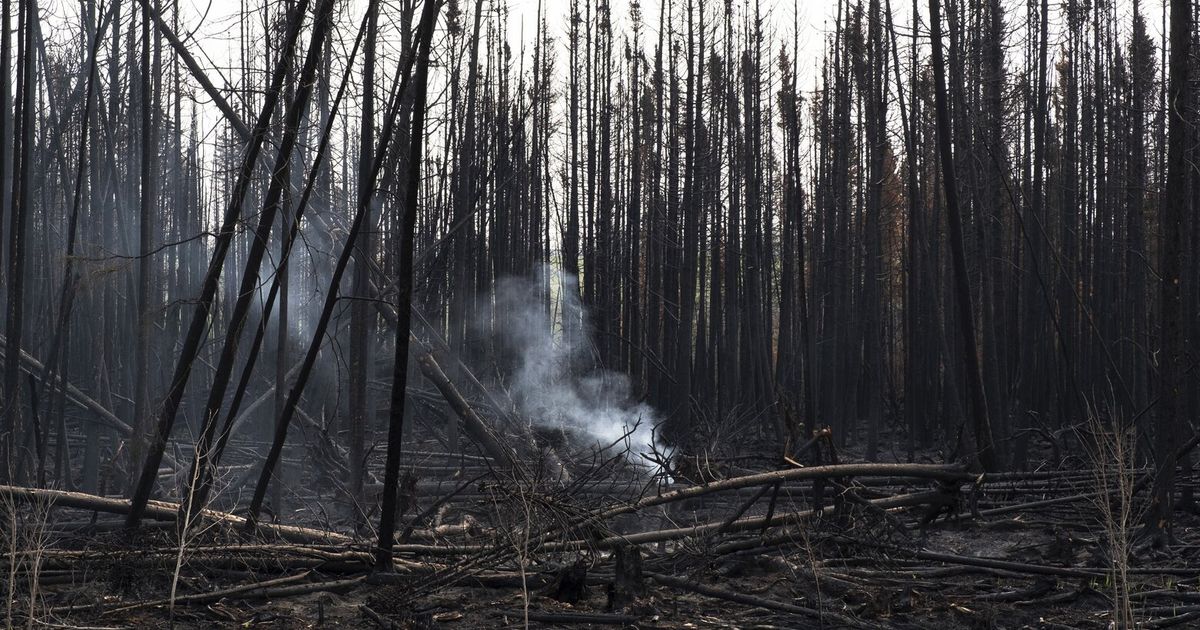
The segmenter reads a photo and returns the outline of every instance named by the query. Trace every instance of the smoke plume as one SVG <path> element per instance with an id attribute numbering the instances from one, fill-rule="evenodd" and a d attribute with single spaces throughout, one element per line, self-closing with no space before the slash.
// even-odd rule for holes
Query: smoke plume
<path id="1" fill-rule="evenodd" d="M 511 362 L 507 387 L 511 397 L 523 416 L 539 427 L 565 430 L 569 433 L 590 437 L 598 447 L 608 447 L 628 434 L 628 445 L 634 453 L 648 453 L 658 419 L 652 407 L 634 400 L 631 382 L 627 375 L 595 366 L 587 313 L 579 298 L 578 281 L 575 276 L 546 264 L 530 277 L 510 277 L 498 281 L 493 298 L 495 316 L 490 327 L 497 348 L 503 350 Z M 553 299 L 547 302 L 547 290 Z"/>

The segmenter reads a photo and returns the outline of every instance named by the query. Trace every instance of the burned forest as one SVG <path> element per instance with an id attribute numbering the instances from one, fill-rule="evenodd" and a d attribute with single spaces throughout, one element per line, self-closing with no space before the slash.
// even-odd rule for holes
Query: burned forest
<path id="1" fill-rule="evenodd" d="M 1200 344 L 1200 2 L 1187 0 L 0 0 L 0 582 L 3 628 L 123 629 L 142 628 L 1012 628 L 1113 629 L 1200 627 Z"/>

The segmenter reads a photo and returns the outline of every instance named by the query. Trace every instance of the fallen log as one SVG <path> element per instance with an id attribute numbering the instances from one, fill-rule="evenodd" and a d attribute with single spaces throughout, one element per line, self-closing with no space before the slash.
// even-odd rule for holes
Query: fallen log
<path id="1" fill-rule="evenodd" d="M 596 548 L 611 548 L 624 544 L 642 544 L 705 536 L 718 532 L 733 532 L 757 529 L 765 529 L 799 523 L 830 510 L 827 507 L 820 510 L 810 510 L 799 512 L 776 513 L 770 516 L 742 518 L 729 523 L 726 519 L 685 527 L 652 531 L 626 535 L 617 535 L 604 538 L 592 543 Z M 865 502 L 873 508 L 887 510 L 922 505 L 939 499 L 945 495 L 939 491 L 927 491 Z M 567 549 L 569 545 L 583 546 L 583 541 L 575 541 L 568 543 L 548 543 L 545 548 L 556 551 Z"/>
<path id="2" fill-rule="evenodd" d="M 366 604 L 360 604 L 360 611 L 366 616 L 376 623 L 379 627 L 385 630 L 399 630 L 400 625 L 385 618 L 371 608 Z"/>
<path id="3" fill-rule="evenodd" d="M 520 619 L 527 619 L 531 622 L 554 624 L 575 624 L 631 626 L 637 623 L 640 619 L 634 615 L 610 613 L 545 612 L 537 611 L 529 611 L 527 615 L 523 611 L 507 610 L 499 613 L 507 618 Z"/>
<path id="4" fill-rule="evenodd" d="M 243 599 L 274 599 L 297 596 L 321 592 L 344 592 L 352 589 L 365 581 L 366 575 L 336 580 L 331 580 L 269 588 L 242 596 Z"/>
<path id="5" fill-rule="evenodd" d="M 588 540 L 547 541 L 544 537 L 535 541 L 531 541 L 531 545 L 547 552 L 561 552 L 587 548 L 602 549 L 612 549 L 629 544 L 643 544 L 714 535 L 718 531 L 723 533 L 772 528 L 800 523 L 832 509 L 777 513 L 769 517 L 753 517 L 743 518 L 730 522 L 726 519 L 677 528 L 610 536 Z M 490 546 L 474 544 L 438 545 L 416 544 L 401 544 L 394 548 L 395 553 L 445 556 L 474 554 L 491 550 Z M 874 509 L 891 510 L 923 505 L 944 499 L 945 492 L 934 490 L 889 497 L 865 502 Z"/>
<path id="6" fill-rule="evenodd" d="M 175 605 L 187 605 L 207 603 L 227 598 L 247 599 L 272 599 L 302 595 L 318 592 L 336 592 L 348 590 L 362 583 L 366 575 L 343 579 L 303 583 L 296 583 L 311 575 L 311 570 L 300 574 L 273 579 L 262 582 L 205 593 L 177 596 L 174 600 Z M 100 616 L 152 607 L 171 606 L 172 599 L 160 599 L 112 608 L 100 612 Z M 48 612 L 63 616 L 86 613 L 96 611 L 104 605 L 98 602 L 90 605 L 69 605 L 52 608 Z M 62 626 L 75 628 L 79 626 Z"/>
<path id="7" fill-rule="evenodd" d="M 1163 615 L 1168 616 L 1192 613 L 1200 613 L 1200 605 L 1191 605 L 1181 606 L 1177 605 L 1175 606 L 1161 606 L 1142 608 L 1136 611 L 1142 616 L 1158 616 Z"/>
<path id="8" fill-rule="evenodd" d="M 42 383 L 46 387 L 65 387 L 66 398 L 77 406 L 95 414 L 101 423 L 124 436 L 132 435 L 132 428 L 120 419 L 112 412 L 70 383 L 65 381 L 61 374 L 55 374 L 51 384 Z M 41 382 L 46 369 L 43 364 L 23 349 L 20 349 L 20 356 L 21 368 Z M 0 334 L 0 358 L 4 358 L 4 349 L 7 344 L 4 336 Z M 174 460 L 164 453 L 164 459 L 174 468 Z"/>
<path id="9" fill-rule="evenodd" d="M 481 448 L 483 452 L 514 470 L 519 470 L 519 465 L 513 452 L 503 445 L 486 424 L 476 413 L 445 374 L 432 355 L 427 353 L 418 358 L 418 363 L 422 372 L 436 387 L 453 410 L 463 422 L 468 434 Z"/>
<path id="10" fill-rule="evenodd" d="M 217 601 L 229 597 L 248 597 L 256 592 L 279 586 L 291 584 L 305 580 L 311 574 L 311 570 L 296 574 L 267 580 L 261 582 L 208 592 L 177 596 L 173 599 L 169 598 L 137 603 L 106 610 L 102 614 L 109 614 L 159 606 L 184 606 Z"/>
<path id="11" fill-rule="evenodd" d="M 449 583 L 461 585 L 489 588 L 541 588 L 551 585 L 555 576 L 545 573 L 521 573 L 517 571 L 486 571 L 461 575 Z M 431 563 L 409 563 L 416 569 L 408 573 L 388 573 L 374 572 L 367 576 L 366 583 L 374 585 L 386 584 L 397 585 L 411 585 L 414 574 L 427 574 L 439 570 L 445 570 L 448 565 Z M 601 584 L 601 578 L 589 575 L 587 579 L 589 585 Z"/>
<path id="12" fill-rule="evenodd" d="M 251 555 L 258 555 L 282 560 L 293 557 L 303 557 L 328 562 L 352 562 L 357 561 L 368 562 L 373 558 L 368 551 L 352 549 L 337 545 L 305 544 L 226 544 L 224 545 L 195 545 L 186 547 L 186 552 L 189 559 L 204 558 L 211 554 L 215 555 L 247 557 Z M 94 547 L 83 549 L 42 549 L 16 553 L 17 556 L 36 554 L 43 561 L 63 560 L 81 562 L 98 553 Z M 178 553 L 178 547 L 168 546 L 143 549 L 139 548 L 134 552 L 138 557 L 169 556 L 173 559 Z M 12 557 L 13 553 L 0 553 L 0 560 Z"/>
<path id="13" fill-rule="evenodd" d="M 315 554 L 283 550 L 272 552 L 234 546 L 208 549 L 186 548 L 186 558 L 189 571 L 209 575 L 237 571 L 277 574 L 284 571 L 318 570 L 323 574 L 358 575 L 369 572 L 373 565 L 374 557 L 367 551 L 349 551 Z M 27 565 L 31 556 L 37 556 L 42 571 L 60 570 L 85 581 L 98 569 L 118 564 L 122 571 L 145 571 L 156 573 L 173 571 L 178 558 L 178 549 L 157 549 L 146 552 L 118 552 L 90 549 L 63 552 L 54 550 L 0 554 L 0 571 L 16 570 L 16 574 L 25 574 L 22 564 Z M 445 567 L 440 564 L 397 559 L 395 566 L 398 575 L 428 574 Z M 19 557 L 15 563 L 10 560 L 15 556 Z"/>
<path id="14" fill-rule="evenodd" d="M 964 482 L 976 478 L 960 466 L 951 465 L 895 464 L 866 463 L 862 464 L 840 464 L 772 471 L 726 479 L 705 484 L 692 486 L 644 498 L 629 504 L 615 507 L 599 512 L 584 523 L 592 523 L 650 507 L 724 491 L 799 480 L 813 479 L 844 478 L 859 476 L 901 476 L 947 482 Z"/>
<path id="15" fill-rule="evenodd" d="M 1083 493 L 1066 496 L 983 510 L 971 515 L 961 515 L 945 519 L 943 523 L 970 518 L 994 516 L 1072 503 L 1085 500 L 1093 500 L 1106 495 L 1111 496 L 1118 490 L 1102 491 Z M 1200 444 L 1200 431 L 1175 450 L 1171 457 L 1177 466 L 1181 459 Z M 1153 481 L 1154 469 L 1138 469 L 1144 471 L 1134 483 L 1133 494 L 1135 495 L 1148 486 Z M 982 483 L 986 483 L 990 479 L 994 479 L 1000 474 L 985 474 L 980 478 Z"/>
<path id="16" fill-rule="evenodd" d="M 460 497 L 478 498 L 492 496 L 486 490 L 485 482 L 472 484 L 467 488 L 463 488 L 463 482 L 453 479 L 435 479 L 418 481 L 415 489 L 418 494 L 428 497 L 441 496 L 452 492 Z M 605 482 L 592 485 L 584 485 L 572 486 L 568 488 L 571 496 L 606 496 L 632 500 L 642 494 L 644 490 L 641 485 L 632 483 Z M 368 496 L 382 492 L 382 483 L 369 483 L 364 485 L 364 490 Z M 464 469 L 462 475 L 490 473 L 476 468 Z M 546 491 L 553 494 L 559 488 L 551 488 Z M 419 475 L 426 471 L 419 469 L 413 469 Z M 803 490 L 799 488 L 792 488 L 793 491 Z"/>
<path id="17" fill-rule="evenodd" d="M 87 493 L 4 485 L 0 485 L 0 495 L 10 500 L 32 503 L 47 502 L 56 507 L 63 507 L 117 514 L 127 514 L 130 509 L 130 500 L 98 496 Z M 349 544 L 353 538 L 336 532 L 296 526 L 259 523 L 258 529 L 271 533 L 285 540 L 296 542 L 340 543 Z M 145 516 L 158 521 L 175 521 L 179 510 L 179 504 L 159 501 L 148 501 Z M 201 517 L 211 521 L 237 526 L 245 525 L 246 517 L 204 508 L 201 512 Z"/>
<path id="18" fill-rule="evenodd" d="M 1087 568 L 1078 568 L 1056 567 L 1009 561 L 983 557 L 971 557 L 923 550 L 911 554 L 916 558 L 923 560 L 1003 570 L 1026 574 L 1088 579 L 1102 577 L 1107 574 L 1107 570 Z"/>
<path id="19" fill-rule="evenodd" d="M 659 584 L 713 598 L 774 611 L 800 615 L 817 619 L 821 622 L 835 623 L 840 627 L 874 627 L 873 625 L 847 617 L 837 613 L 829 612 L 732 591 L 691 581 L 686 579 L 648 571 L 645 575 Z"/>
<path id="20" fill-rule="evenodd" d="M 429 337 L 443 355 L 451 358 L 464 378 L 480 393 L 502 421 L 519 436 L 526 455 L 538 454 L 544 458 L 544 468 L 550 479 L 563 483 L 570 482 L 571 476 L 556 449 L 548 446 L 540 450 L 530 427 L 514 418 L 510 411 L 511 405 L 505 406 L 493 396 L 492 390 L 484 386 L 461 358 L 456 355 L 435 327 L 431 325 L 419 308 L 414 305 L 412 309 L 412 315 L 426 330 Z M 423 340 L 417 339 L 417 343 L 432 355 L 433 351 Z M 374 274 L 383 272 L 372 259 L 370 268 Z M 390 306 L 389 301 L 379 299 L 378 304 Z M 374 282 L 370 283 L 374 291 Z"/>
<path id="21" fill-rule="evenodd" d="M 483 544 L 431 545 L 430 544 L 398 544 L 393 547 L 394 556 L 398 554 L 410 554 L 420 556 L 447 556 L 466 555 L 492 551 L 493 547 Z"/>
<path id="22" fill-rule="evenodd" d="M 1101 491 L 1086 493 L 1035 501 L 1000 507 L 980 510 L 974 514 L 962 514 L 946 519 L 946 521 L 963 520 L 978 517 L 982 518 L 1032 510 L 1039 510 L 1046 507 L 1068 504 L 1086 500 L 1093 500 L 1105 494 L 1116 494 L 1116 490 L 1108 493 Z"/>
<path id="23" fill-rule="evenodd" d="M 1164 619 L 1144 622 L 1142 626 L 1149 629 L 1158 628 L 1164 628 L 1171 627 L 1190 622 L 1200 620 L 1200 612 L 1189 612 L 1171 616 Z"/>

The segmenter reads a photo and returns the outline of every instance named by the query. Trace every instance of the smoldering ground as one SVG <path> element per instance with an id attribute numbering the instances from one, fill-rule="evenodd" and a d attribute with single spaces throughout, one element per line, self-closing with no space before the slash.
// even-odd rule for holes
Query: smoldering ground
<path id="1" fill-rule="evenodd" d="M 628 447 L 635 453 L 648 452 L 654 441 L 654 429 L 660 420 L 654 409 L 636 400 L 629 376 L 597 365 L 593 348 L 589 313 L 579 298 L 578 277 L 550 265 L 544 265 L 527 275 L 505 277 L 498 281 L 478 312 L 473 323 L 477 331 L 487 336 L 499 356 L 501 387 L 507 392 L 521 416 L 537 428 L 563 431 L 576 437 L 585 437 L 593 448 Z"/>

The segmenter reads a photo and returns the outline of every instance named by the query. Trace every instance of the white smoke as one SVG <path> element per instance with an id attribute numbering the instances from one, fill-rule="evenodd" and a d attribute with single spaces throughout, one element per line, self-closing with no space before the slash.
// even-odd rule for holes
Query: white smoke
<path id="1" fill-rule="evenodd" d="M 577 277 L 546 264 L 530 277 L 509 277 L 498 282 L 494 294 L 495 317 L 493 329 L 497 346 L 513 356 L 514 365 L 507 384 L 510 395 L 523 416 L 537 426 L 560 429 L 588 436 L 601 448 L 615 444 L 620 449 L 627 443 L 633 453 L 649 452 L 658 418 L 651 406 L 635 401 L 629 377 L 619 372 L 592 367 L 592 345 L 586 310 L 580 302 Z M 552 298 L 553 308 L 547 308 L 547 290 Z"/>

